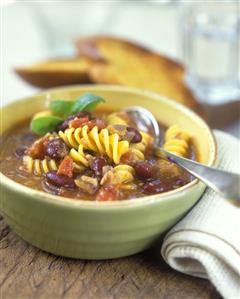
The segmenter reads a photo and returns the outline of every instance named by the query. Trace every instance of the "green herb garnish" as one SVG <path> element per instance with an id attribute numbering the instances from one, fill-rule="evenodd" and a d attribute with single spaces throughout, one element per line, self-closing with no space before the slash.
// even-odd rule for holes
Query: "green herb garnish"
<path id="1" fill-rule="evenodd" d="M 55 130 L 57 125 L 58 125 L 64 121 L 64 119 L 56 116 L 50 116 L 41 117 L 33 119 L 32 120 L 30 126 L 31 130 L 36 133 L 42 135 L 47 134 L 45 133 L 51 132 Z"/>
<path id="2" fill-rule="evenodd" d="M 86 93 L 81 96 L 75 101 L 71 101 L 57 100 L 50 103 L 49 108 L 53 113 L 53 115 L 51 115 L 35 118 L 32 119 L 30 127 L 32 131 L 38 134 L 43 135 L 49 132 L 55 131 L 57 126 L 61 123 L 68 117 L 79 112 L 84 111 L 90 112 L 94 110 L 98 104 L 106 101 L 99 96 L 90 93 Z"/>
<path id="3" fill-rule="evenodd" d="M 67 101 L 61 100 L 58 100 L 51 102 L 49 106 L 50 109 L 53 113 L 64 117 L 64 118 L 69 116 L 71 114 L 73 106 L 75 103 L 75 101 Z"/>
<path id="4" fill-rule="evenodd" d="M 74 104 L 72 108 L 72 113 L 76 113 L 82 111 L 87 111 L 89 112 L 94 110 L 99 103 L 104 102 L 105 102 L 105 100 L 99 96 L 90 93 L 86 93 L 78 98 Z"/>

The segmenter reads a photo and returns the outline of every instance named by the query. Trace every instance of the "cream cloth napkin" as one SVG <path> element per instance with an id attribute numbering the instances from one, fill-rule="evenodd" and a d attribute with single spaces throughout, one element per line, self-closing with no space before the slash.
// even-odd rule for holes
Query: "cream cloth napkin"
<path id="1" fill-rule="evenodd" d="M 170 230 L 164 239 L 161 251 L 164 260 L 173 268 L 183 273 L 209 279 L 224 298 L 231 299 L 240 299 L 240 208 L 232 205 L 213 192 L 207 189 L 201 199 L 193 209 L 175 226 Z M 240 141 L 229 135 L 219 131 L 215 131 L 215 135 L 218 143 L 218 167 L 227 170 L 235 172 L 240 172 Z"/>

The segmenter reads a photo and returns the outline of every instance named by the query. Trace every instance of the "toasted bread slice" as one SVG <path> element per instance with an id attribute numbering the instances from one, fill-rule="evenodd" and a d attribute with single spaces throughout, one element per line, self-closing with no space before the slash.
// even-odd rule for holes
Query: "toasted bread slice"
<path id="1" fill-rule="evenodd" d="M 46 88 L 64 85 L 72 84 L 89 83 L 89 78 L 88 71 L 92 62 L 87 58 L 75 58 L 73 59 L 59 59 L 46 61 L 35 64 L 25 67 L 15 69 L 16 73 L 24 80 L 30 84 L 34 86 L 42 88 Z"/>
<path id="2" fill-rule="evenodd" d="M 124 65 L 142 60 L 143 63 L 151 57 L 155 57 L 155 60 L 160 67 L 168 70 L 175 75 L 179 77 L 182 77 L 184 73 L 184 69 L 182 65 L 174 60 L 162 55 L 153 52 L 149 49 L 143 46 L 133 42 L 118 38 L 114 37 L 106 36 L 92 36 L 78 39 L 75 43 L 75 45 L 79 54 L 92 59 L 93 60 L 116 64 L 120 65 Z M 131 57 L 131 61 L 127 60 Z M 132 61 L 133 57 L 135 59 Z"/>
<path id="3" fill-rule="evenodd" d="M 89 74 L 92 81 L 98 83 L 115 84 L 119 84 L 142 88 L 154 91 L 177 101 L 199 112 L 200 110 L 198 103 L 191 92 L 187 87 L 183 81 L 184 69 L 181 64 L 161 55 L 154 53 L 149 50 L 130 42 L 110 37 L 91 37 L 77 40 L 76 44 L 79 54 L 92 59 L 96 61 L 89 70 Z"/>
<path id="4" fill-rule="evenodd" d="M 137 71 L 133 77 L 128 68 L 110 65 L 100 64 L 94 64 L 90 70 L 90 76 L 91 80 L 97 83 L 112 84 L 117 84 L 130 86 L 150 90 L 172 99 L 187 106 L 193 110 L 200 111 L 198 104 L 192 94 L 186 86 L 179 80 L 168 73 L 162 74 L 163 73 L 155 74 L 151 72 L 143 74 Z"/>

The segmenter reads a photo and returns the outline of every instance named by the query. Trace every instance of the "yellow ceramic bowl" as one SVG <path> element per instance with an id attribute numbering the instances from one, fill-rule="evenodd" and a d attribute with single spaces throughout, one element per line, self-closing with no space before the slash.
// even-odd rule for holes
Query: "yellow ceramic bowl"
<path id="1" fill-rule="evenodd" d="M 157 241 L 162 234 L 179 220 L 199 199 L 205 188 L 202 183 L 196 180 L 176 190 L 157 195 L 148 196 L 132 200 L 109 202 L 92 202 L 63 198 L 27 188 L 11 180 L 0 173 L 1 193 L 0 209 L 7 222 L 15 232 L 28 242 L 44 250 L 58 255 L 86 259 L 105 259 L 126 256 L 139 252 L 147 248 Z M 193 137 L 193 141 L 197 149 L 199 160 L 207 165 L 213 166 L 216 156 L 216 146 L 214 138 L 209 128 L 204 121 L 190 110 L 170 100 L 153 93 L 133 88 L 114 86 L 88 85 L 90 86 L 76 86 L 49 90 L 35 96 L 17 101 L 1 109 L 2 120 L 1 134 L 22 120 L 31 117 L 33 113 L 45 109 L 50 101 L 58 99 L 73 99 L 86 92 L 92 92 L 104 97 L 107 101 L 106 105 L 115 109 L 120 109 L 132 105 L 140 105 L 148 109 L 164 124 L 168 126 L 177 123 L 187 130 Z"/>

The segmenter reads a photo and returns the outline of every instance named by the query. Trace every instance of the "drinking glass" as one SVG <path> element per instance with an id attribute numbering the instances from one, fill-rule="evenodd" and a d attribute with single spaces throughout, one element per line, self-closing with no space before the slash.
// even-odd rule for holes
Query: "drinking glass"
<path id="1" fill-rule="evenodd" d="M 212 1 L 185 1 L 181 3 L 181 15 L 180 20 L 182 32 L 183 48 L 183 52 L 186 69 L 186 80 L 188 84 L 193 90 L 201 102 L 206 102 L 210 104 L 217 104 L 240 98 L 239 76 L 240 72 L 239 64 L 240 48 L 240 5 L 238 0 L 234 1 Z"/>

